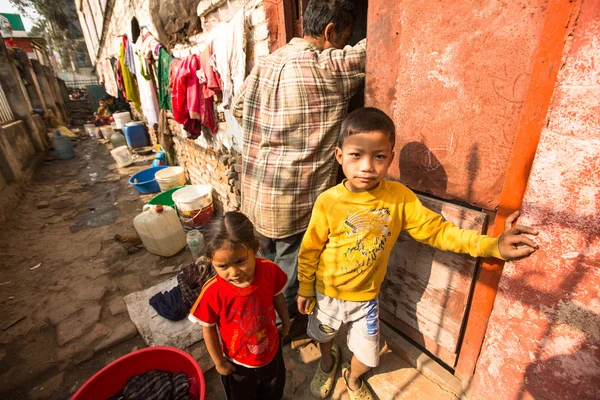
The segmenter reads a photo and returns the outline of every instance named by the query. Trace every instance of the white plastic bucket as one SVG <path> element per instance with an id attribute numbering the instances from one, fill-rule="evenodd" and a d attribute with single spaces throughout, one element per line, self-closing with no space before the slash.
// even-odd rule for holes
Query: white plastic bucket
<path id="1" fill-rule="evenodd" d="M 99 128 L 104 139 L 110 140 L 111 137 L 113 133 L 113 129 L 112 126 L 103 126 Z"/>
<path id="2" fill-rule="evenodd" d="M 121 112 L 113 114 L 113 116 L 117 129 L 123 129 L 125 125 L 131 121 L 131 114 L 128 112 Z"/>
<path id="3" fill-rule="evenodd" d="M 162 192 L 163 192 L 176 187 L 185 185 L 186 182 L 185 171 L 183 167 L 175 166 L 177 167 L 169 167 L 161 170 L 156 173 L 155 178 Z"/>
<path id="4" fill-rule="evenodd" d="M 214 214 L 212 195 L 212 188 L 207 185 L 190 185 L 178 190 L 173 193 L 172 198 L 178 211 L 181 222 L 186 230 L 195 229 L 202 229 L 212 218 Z"/>
<path id="5" fill-rule="evenodd" d="M 100 133 L 100 129 L 93 124 L 84 124 L 84 128 L 86 132 L 92 139 L 96 139 L 99 137 Z"/>
<path id="6" fill-rule="evenodd" d="M 126 146 L 121 146 L 114 149 L 110 152 L 112 156 L 117 162 L 121 167 L 125 167 L 131 165 L 133 162 L 128 146 L 124 145 Z"/>

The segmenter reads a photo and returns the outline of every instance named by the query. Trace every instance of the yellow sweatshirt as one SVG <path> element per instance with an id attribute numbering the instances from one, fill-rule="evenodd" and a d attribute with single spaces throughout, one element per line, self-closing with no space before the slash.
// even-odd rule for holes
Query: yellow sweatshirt
<path id="1" fill-rule="evenodd" d="M 459 228 L 447 221 L 440 215 L 424 207 L 415 194 L 401 183 L 383 180 L 376 189 L 368 192 L 356 193 L 348 191 L 342 183 L 324 192 L 317 198 L 308 228 L 301 244 L 298 269 L 299 295 L 307 297 L 315 296 L 315 289 L 330 297 L 351 301 L 367 301 L 377 297 L 386 272 L 390 253 L 401 231 L 406 231 L 416 240 L 442 250 L 469 254 L 474 257 L 500 257 L 497 239 Z"/>

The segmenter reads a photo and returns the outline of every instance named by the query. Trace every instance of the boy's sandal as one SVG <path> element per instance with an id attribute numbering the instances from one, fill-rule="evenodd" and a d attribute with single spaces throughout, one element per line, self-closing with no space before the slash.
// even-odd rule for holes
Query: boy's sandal
<path id="1" fill-rule="evenodd" d="M 350 364 L 346 362 L 342 366 L 342 376 L 347 387 L 350 400 L 375 400 L 370 390 L 363 380 L 361 378 L 361 386 L 359 389 L 355 390 L 350 389 L 346 376 L 350 369 Z"/>
<path id="2" fill-rule="evenodd" d="M 328 397 L 333 387 L 335 375 L 336 373 L 340 357 L 340 350 L 337 344 L 333 344 L 331 351 L 333 359 L 333 366 L 331 371 L 327 373 L 322 370 L 320 361 L 314 376 L 311 382 L 310 387 L 311 393 L 316 397 L 324 399 Z"/>

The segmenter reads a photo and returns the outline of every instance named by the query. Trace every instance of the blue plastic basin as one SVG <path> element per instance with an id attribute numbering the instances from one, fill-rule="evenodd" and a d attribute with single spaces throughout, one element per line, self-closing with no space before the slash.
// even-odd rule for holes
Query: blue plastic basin
<path id="1" fill-rule="evenodd" d="M 143 170 L 131 176 L 129 180 L 129 184 L 131 185 L 142 194 L 155 193 L 160 191 L 160 188 L 158 184 L 155 179 L 156 172 L 160 170 L 169 167 L 167 166 L 160 166 Z M 137 180 L 137 183 L 134 182 Z"/>

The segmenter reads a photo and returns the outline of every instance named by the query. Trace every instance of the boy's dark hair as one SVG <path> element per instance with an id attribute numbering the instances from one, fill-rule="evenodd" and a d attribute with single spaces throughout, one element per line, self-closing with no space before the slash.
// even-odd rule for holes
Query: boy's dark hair
<path id="1" fill-rule="evenodd" d="M 254 233 L 254 229 L 253 225 L 247 217 L 242 213 L 233 211 L 226 213 L 222 216 L 214 218 L 208 225 L 203 233 L 207 258 L 211 259 L 214 252 L 222 248 L 225 244 L 241 245 L 256 252 L 258 251 L 259 243 Z"/>
<path id="2" fill-rule="evenodd" d="M 329 23 L 333 23 L 338 34 L 342 32 L 355 21 L 356 15 L 354 2 L 350 0 L 310 0 L 310 1 L 304 13 L 303 26 L 303 32 L 305 36 L 309 36 L 318 37 L 323 35 L 325 28 Z"/>
<path id="3" fill-rule="evenodd" d="M 352 135 L 366 132 L 379 131 L 387 135 L 392 145 L 392 149 L 395 145 L 395 141 L 396 137 L 395 132 L 395 127 L 394 123 L 390 117 L 382 111 L 373 107 L 368 107 L 355 110 L 348 115 L 342 123 L 341 129 L 338 141 L 338 147 L 341 149 L 346 138 Z"/>

